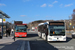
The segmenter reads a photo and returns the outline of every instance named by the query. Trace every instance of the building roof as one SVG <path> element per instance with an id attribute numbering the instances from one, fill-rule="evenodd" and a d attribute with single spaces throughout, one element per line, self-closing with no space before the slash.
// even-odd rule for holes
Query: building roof
<path id="1" fill-rule="evenodd" d="M 4 17 L 5 15 L 5 18 L 10 18 L 7 14 L 0 10 L 0 15 L 1 13 Z"/>

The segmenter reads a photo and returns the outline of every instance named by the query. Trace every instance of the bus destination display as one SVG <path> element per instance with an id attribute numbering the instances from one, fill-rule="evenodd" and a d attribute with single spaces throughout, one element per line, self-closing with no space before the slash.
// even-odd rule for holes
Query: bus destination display
<path id="1" fill-rule="evenodd" d="M 24 25 L 16 25 L 19 26 L 26 26 Z"/>
<path id="2" fill-rule="evenodd" d="M 64 25 L 64 23 L 50 23 L 50 25 Z"/>

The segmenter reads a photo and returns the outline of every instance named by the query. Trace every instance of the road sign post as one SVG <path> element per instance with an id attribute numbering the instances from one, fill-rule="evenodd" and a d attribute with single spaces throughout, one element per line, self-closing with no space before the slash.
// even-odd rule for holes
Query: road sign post
<path id="1" fill-rule="evenodd" d="M 3 37 L 3 17 L 2 19 L 2 39 Z"/>

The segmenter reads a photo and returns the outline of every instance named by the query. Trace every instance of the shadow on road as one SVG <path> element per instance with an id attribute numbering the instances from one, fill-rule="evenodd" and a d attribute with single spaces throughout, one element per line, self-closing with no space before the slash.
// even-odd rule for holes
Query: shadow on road
<path id="1" fill-rule="evenodd" d="M 29 37 L 30 38 L 31 37 L 35 37 L 39 35 L 37 34 L 27 34 L 27 39 Z"/>
<path id="2" fill-rule="evenodd" d="M 59 50 L 50 44 L 44 41 L 40 40 L 41 41 L 30 41 L 31 50 Z"/>
<path id="3" fill-rule="evenodd" d="M 23 40 L 18 40 L 14 42 L 11 42 L 0 44 L 0 50 L 18 50 L 16 49 L 20 48 L 22 41 Z M 2 45 L 2 49 L 1 47 Z"/>

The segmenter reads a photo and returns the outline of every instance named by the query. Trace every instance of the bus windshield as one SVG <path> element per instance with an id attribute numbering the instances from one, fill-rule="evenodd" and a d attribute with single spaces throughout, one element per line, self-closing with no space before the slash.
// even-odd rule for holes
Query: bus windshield
<path id="1" fill-rule="evenodd" d="M 50 36 L 56 36 L 61 35 L 65 36 L 65 26 L 63 25 L 59 25 L 55 26 L 50 26 Z"/>
<path id="2" fill-rule="evenodd" d="M 16 29 L 15 33 L 16 32 L 27 32 L 27 28 L 24 26 L 16 26 L 15 30 Z"/>

